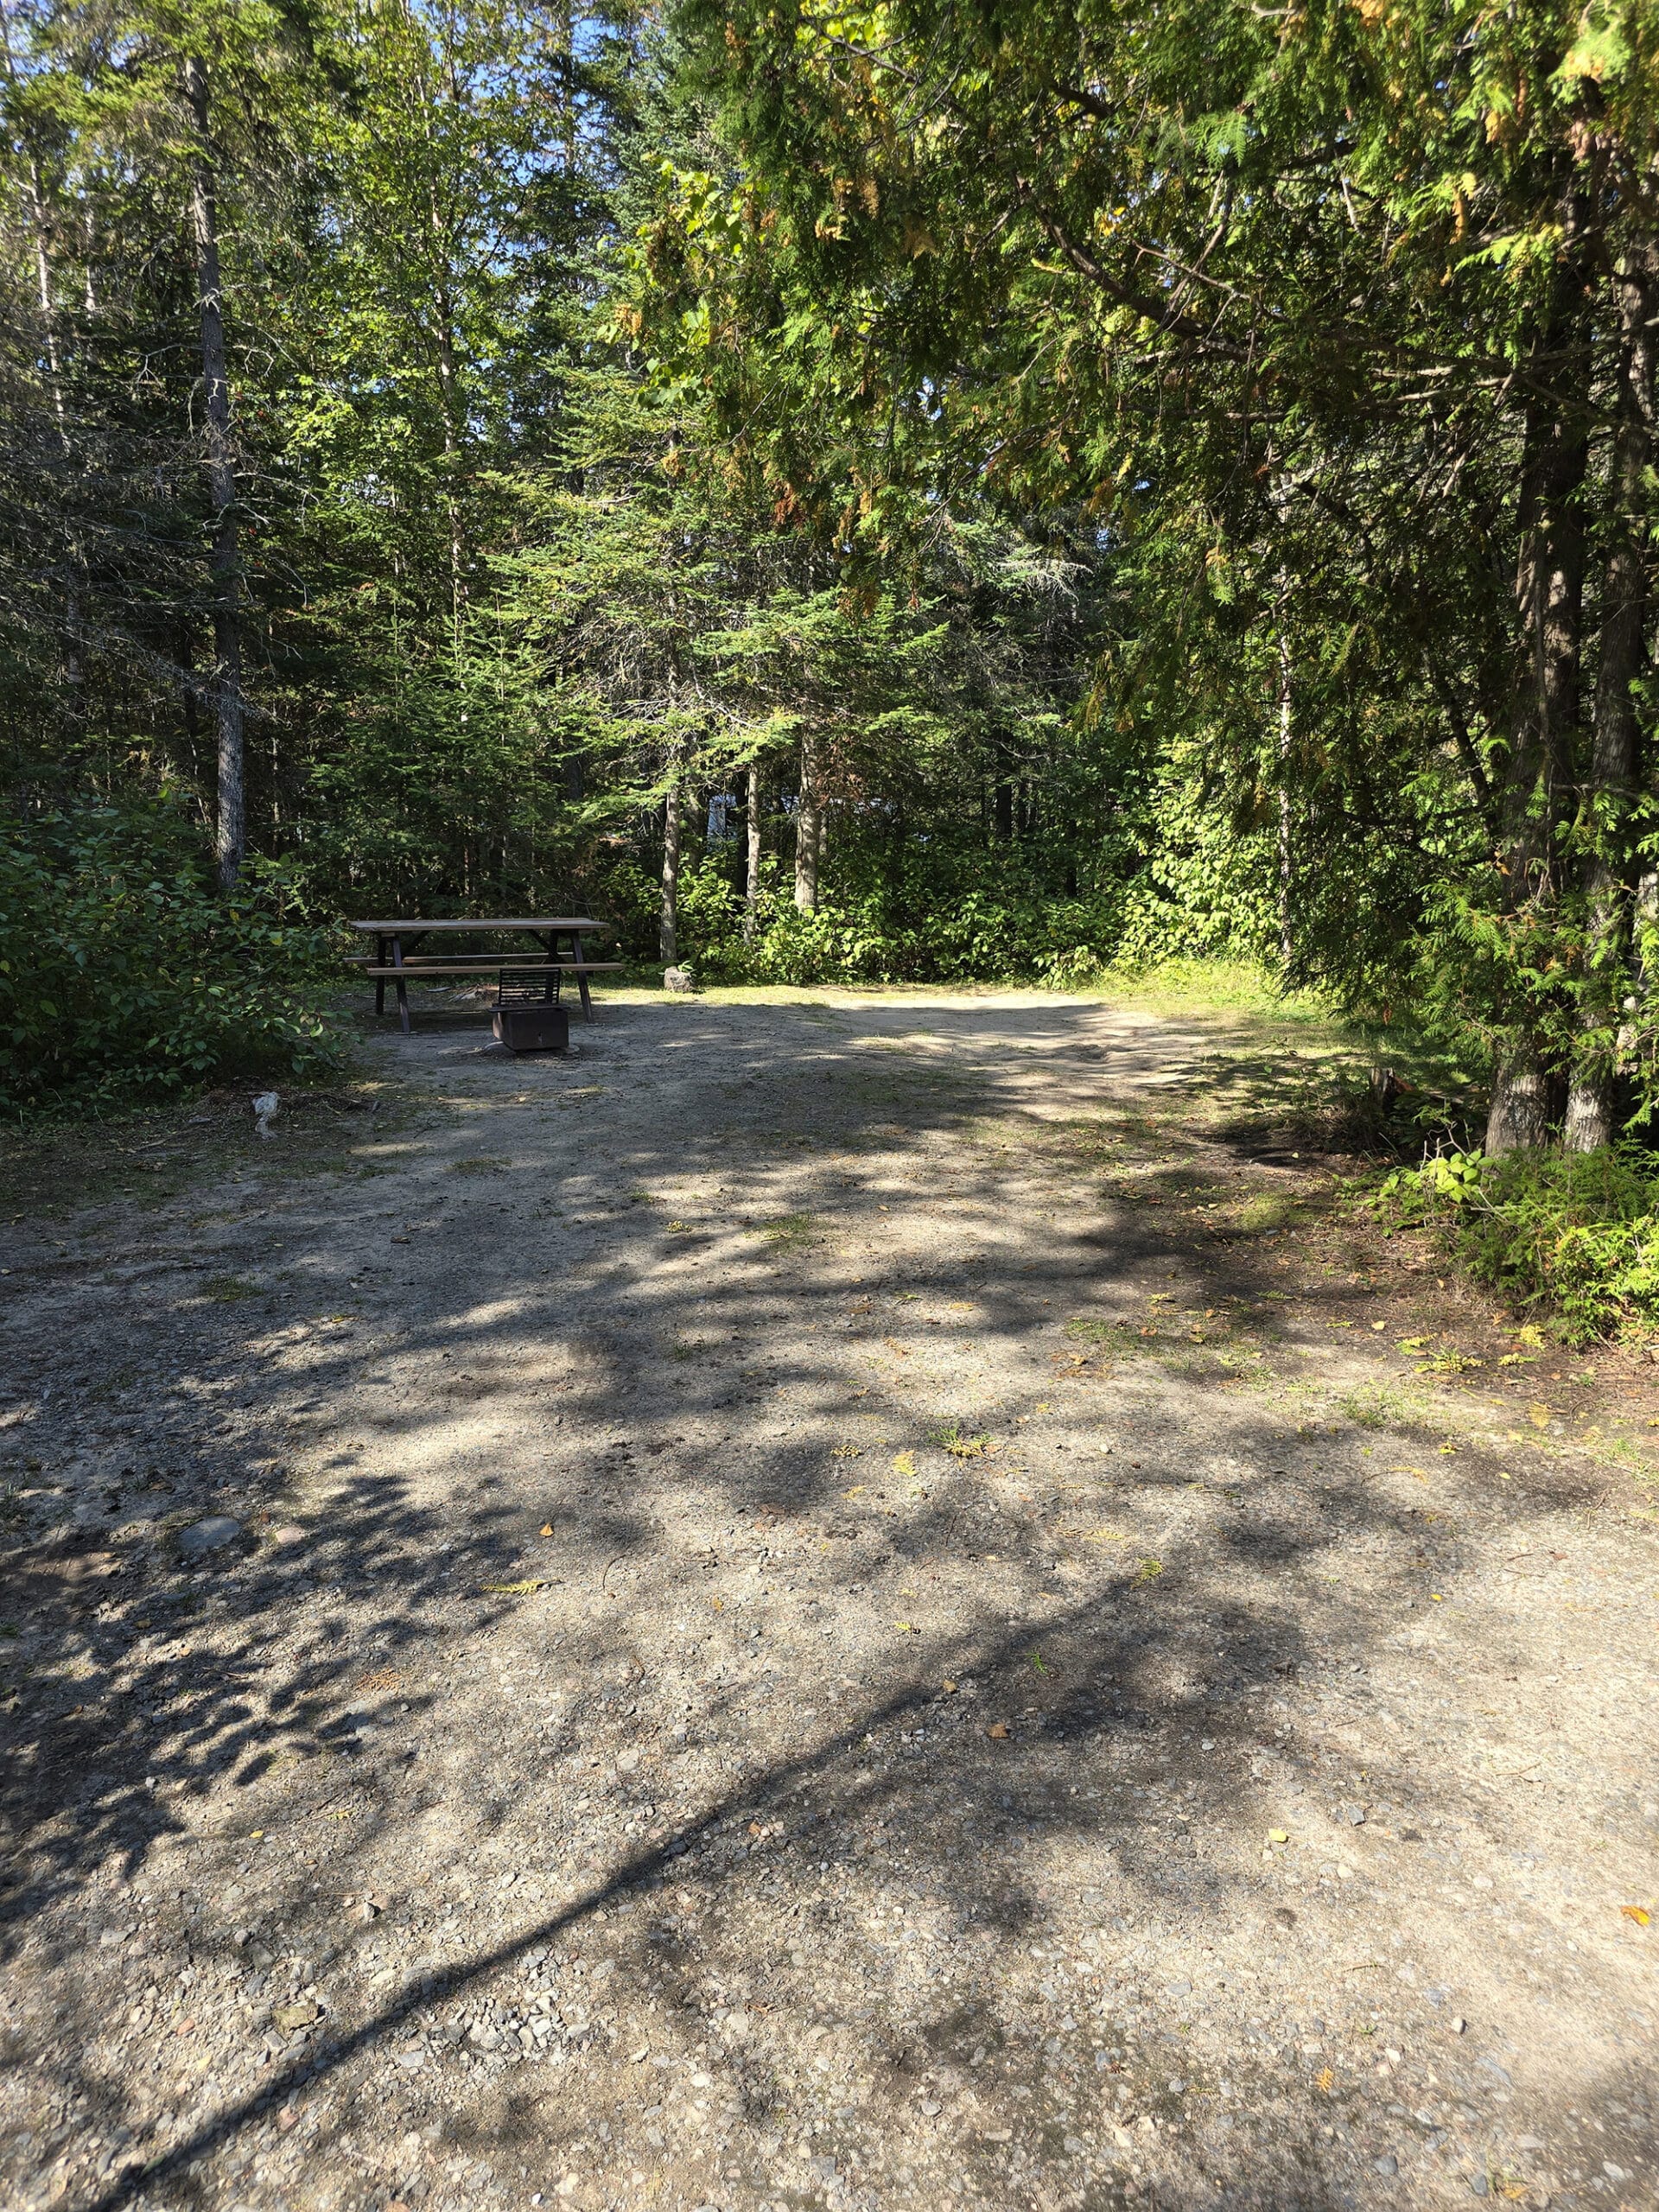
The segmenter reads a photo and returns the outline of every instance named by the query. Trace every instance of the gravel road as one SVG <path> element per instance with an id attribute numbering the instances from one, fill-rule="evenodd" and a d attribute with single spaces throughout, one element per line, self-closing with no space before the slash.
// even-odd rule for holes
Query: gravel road
<path id="1" fill-rule="evenodd" d="M 254 1137 L 245 1106 L 172 1124 L 166 1189 L 21 1217 L 5 1233 L 0 1686 L 6 1859 L 0 1905 L 0 2202 L 16 2209 L 460 2208 L 1165 2208 L 1658 2204 L 1659 1763 L 1654 1751 L 1659 1516 L 1613 1411 L 1647 1404 L 1631 1363 L 1568 1362 L 1337 1204 L 1331 1158 L 1229 1116 L 1266 1047 L 1244 1020 L 1054 996 L 824 994 L 816 1002 L 610 998 L 573 1058 L 512 1060 L 456 1018 L 366 1046 L 366 1084 Z"/>

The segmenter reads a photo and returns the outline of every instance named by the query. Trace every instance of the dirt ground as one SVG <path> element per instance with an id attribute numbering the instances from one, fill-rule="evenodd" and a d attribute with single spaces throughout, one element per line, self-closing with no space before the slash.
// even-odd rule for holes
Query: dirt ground
<path id="1" fill-rule="evenodd" d="M 264 1142 L 239 1099 L 10 1157 L 0 1440 L 4 1885 L 0 1891 L 0 2202 L 12 2208 L 833 2208 L 1266 2207 L 1657 2204 L 1659 1525 L 1647 1456 L 1656 1371 L 1624 1353 L 1570 1359 L 1343 1203 L 1315 1123 L 1262 1115 L 1306 1071 L 1296 1039 L 1242 1014 L 1033 995 L 825 995 L 724 1002 L 610 995 L 572 1059 L 510 1059 L 470 1016 L 365 1043 L 360 1081 L 288 1103 Z"/>

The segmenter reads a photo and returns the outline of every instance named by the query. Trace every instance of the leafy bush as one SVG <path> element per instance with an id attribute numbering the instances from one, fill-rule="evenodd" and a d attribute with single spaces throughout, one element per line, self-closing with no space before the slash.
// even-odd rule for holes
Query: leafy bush
<path id="1" fill-rule="evenodd" d="M 682 877 L 680 917 L 683 950 L 705 978 L 735 982 L 811 985 L 830 982 L 914 983 L 1039 978 L 1061 987 L 1092 979 L 1116 942 L 1117 890 L 1072 898 L 1048 896 L 1013 874 L 998 881 L 982 858 L 975 870 L 955 868 L 942 856 L 929 864 L 907 856 L 885 879 L 827 888 L 817 912 L 801 912 L 775 863 L 768 863 L 754 939 L 744 941 L 742 899 L 713 863 Z"/>
<path id="2" fill-rule="evenodd" d="M 74 1096 L 83 1103 L 130 1092 L 187 1089 L 219 1078 L 257 1080 L 332 1064 L 335 1054 L 316 1010 L 327 933 L 308 924 L 279 870 L 257 865 L 233 893 L 216 890 L 199 836 L 170 804 L 139 807 L 92 806 L 0 828 L 0 1113 L 13 1115 Z"/>
<path id="3" fill-rule="evenodd" d="M 1629 1325 L 1659 1319 L 1659 1166 L 1651 1156 L 1624 1146 L 1586 1154 L 1485 1156 L 1478 1151 L 1454 1152 L 1388 1176 L 1375 1202 L 1399 1226 L 1426 1225 L 1435 1230 L 1478 1279 L 1552 1313 L 1561 1335 L 1569 1342 L 1583 1343 Z"/>

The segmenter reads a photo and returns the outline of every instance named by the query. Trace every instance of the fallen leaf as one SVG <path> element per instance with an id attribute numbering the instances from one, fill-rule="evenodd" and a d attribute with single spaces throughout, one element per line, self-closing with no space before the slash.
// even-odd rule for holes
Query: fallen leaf
<path id="1" fill-rule="evenodd" d="M 1529 1408 L 1529 1417 L 1534 1425 L 1541 1428 L 1547 1428 L 1552 1417 L 1550 1409 L 1547 1405 L 1540 1404 Z"/>
<path id="2" fill-rule="evenodd" d="M 543 1537 L 550 1537 L 554 1532 L 553 1524 L 550 1522 L 543 1525 L 538 1533 Z"/>
<path id="3" fill-rule="evenodd" d="M 1650 1924 L 1651 1916 L 1648 1910 L 1641 1906 L 1626 1904 L 1621 1908 L 1622 1914 L 1639 1926 L 1645 1927 Z"/>
<path id="4" fill-rule="evenodd" d="M 1288 1832 L 1278 1829 L 1268 1832 L 1268 1839 L 1270 1843 L 1285 1844 L 1290 1840 Z"/>
<path id="5" fill-rule="evenodd" d="M 1162 1564 L 1157 1558 L 1145 1557 L 1138 1562 L 1137 1570 L 1133 1579 L 1133 1585 L 1143 1585 L 1160 1575 L 1164 1571 Z"/>
<path id="6" fill-rule="evenodd" d="M 913 1624 L 905 1620 L 899 1620 L 894 1624 L 899 1632 L 908 1634 L 916 1634 L 920 1632 Z"/>
<path id="7" fill-rule="evenodd" d="M 481 1592 L 493 1594 L 531 1594 L 550 1586 L 548 1578 L 528 1578 L 516 1581 L 485 1583 L 480 1586 Z"/>
<path id="8" fill-rule="evenodd" d="M 944 1693 L 948 1695 L 956 1694 L 958 1687 L 957 1682 L 953 1680 L 947 1678 L 941 1683 Z"/>
<path id="9" fill-rule="evenodd" d="M 717 1596 L 712 1599 L 710 1602 L 713 1610 L 718 1611 L 724 1611 L 723 1599 Z"/>
<path id="10" fill-rule="evenodd" d="M 913 1477 L 916 1471 L 913 1452 L 906 1448 L 894 1456 L 892 1462 L 893 1471 L 902 1477 Z"/>
<path id="11" fill-rule="evenodd" d="M 1335 2077 L 1333 2070 L 1328 2067 L 1322 2069 L 1315 2079 L 1314 2087 L 1322 2093 L 1328 2093 L 1334 2088 Z"/>
<path id="12" fill-rule="evenodd" d="M 988 1726 L 986 1732 L 989 1738 L 999 1741 L 1007 1739 L 1011 1732 L 1007 1724 L 997 1722 Z"/>

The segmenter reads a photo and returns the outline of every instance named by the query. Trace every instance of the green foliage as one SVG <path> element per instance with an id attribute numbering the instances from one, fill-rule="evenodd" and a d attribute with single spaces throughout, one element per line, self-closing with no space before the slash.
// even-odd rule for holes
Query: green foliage
<path id="1" fill-rule="evenodd" d="M 690 880 L 696 887 L 684 908 L 689 955 L 700 975 L 709 981 L 801 985 L 830 982 L 893 983 L 1027 979 L 1057 984 L 1092 981 L 1116 938 L 1120 896 L 1109 887 L 1092 899 L 1044 897 L 1028 880 L 997 882 L 995 867 L 974 868 L 965 855 L 958 869 L 899 861 L 887 880 L 836 887 L 813 912 L 803 912 L 775 884 L 764 893 L 752 942 L 741 936 L 742 909 L 735 895 L 710 865 Z"/>
<path id="2" fill-rule="evenodd" d="M 257 868 L 234 894 L 216 892 L 201 841 L 174 809 L 162 805 L 143 809 L 86 808 L 0 830 L 0 1112 L 13 1116 L 75 1097 L 111 1102 L 138 1093 L 185 1090 L 215 1081 L 306 1074 L 334 1064 L 334 1051 L 315 1001 L 328 940 L 300 912 L 278 869 Z"/>
<path id="3" fill-rule="evenodd" d="M 1566 1341 L 1580 1344 L 1632 1325 L 1659 1321 L 1659 1164 L 1651 1154 L 1623 1146 L 1577 1154 L 1486 1156 L 1478 1152 L 1452 1153 L 1389 1174 L 1376 1194 L 1376 1205 L 1396 1226 L 1433 1229 L 1480 1281 L 1549 1314 Z"/>

